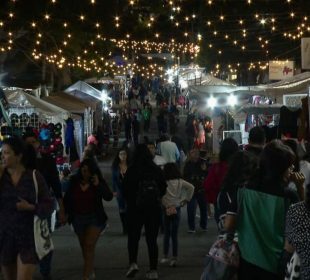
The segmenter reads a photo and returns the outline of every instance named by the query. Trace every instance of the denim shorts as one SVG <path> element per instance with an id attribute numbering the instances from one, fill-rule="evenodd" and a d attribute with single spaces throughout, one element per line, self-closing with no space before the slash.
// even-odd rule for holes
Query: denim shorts
<path id="1" fill-rule="evenodd" d="M 81 215 L 76 215 L 73 220 L 72 225 L 74 230 L 77 235 L 82 234 L 90 227 L 95 227 L 102 231 L 106 228 L 106 223 L 101 223 L 103 222 L 98 221 L 96 214 L 85 214 Z"/>

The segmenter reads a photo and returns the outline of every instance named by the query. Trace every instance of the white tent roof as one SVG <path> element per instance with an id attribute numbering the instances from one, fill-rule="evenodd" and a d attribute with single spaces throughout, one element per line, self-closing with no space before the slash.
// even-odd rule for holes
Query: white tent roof
<path id="1" fill-rule="evenodd" d="M 205 73 L 203 68 L 192 67 L 192 69 L 189 65 L 189 67 L 181 67 L 179 71 L 179 76 L 184 80 L 189 82 L 189 84 L 193 84 L 192 82 L 196 81 L 196 85 L 205 86 L 234 86 L 232 83 L 225 81 L 215 77 L 210 74 Z"/>
<path id="2" fill-rule="evenodd" d="M 21 108 L 35 108 L 38 112 L 46 115 L 53 116 L 61 114 L 66 114 L 69 112 L 59 107 L 49 103 L 43 100 L 33 96 L 27 93 L 21 89 L 15 89 L 13 90 L 4 90 L 6 97 L 10 107 Z"/>
<path id="3" fill-rule="evenodd" d="M 285 94 L 293 94 L 308 93 L 310 85 L 310 72 L 306 72 L 294 76 L 290 78 L 278 82 L 265 85 L 249 86 L 244 86 L 240 87 L 231 85 L 204 85 L 188 86 L 192 97 L 198 99 L 203 97 L 207 97 L 211 95 L 218 96 L 226 96 L 233 93 L 237 95 L 242 95 L 245 97 L 253 95 L 262 95 L 276 98 L 280 98 Z"/>
<path id="4" fill-rule="evenodd" d="M 306 72 L 302 73 L 278 82 L 265 85 L 260 85 L 248 88 L 252 93 L 253 94 L 257 94 L 276 97 L 282 97 L 284 93 L 285 94 L 299 94 L 303 93 L 308 94 L 310 85 L 310 72 Z"/>
<path id="5" fill-rule="evenodd" d="M 100 101 L 105 101 L 103 100 L 107 97 L 103 97 L 101 91 L 100 91 L 83 81 L 79 81 L 77 82 L 66 89 L 65 92 L 78 97 L 79 98 L 83 99 L 85 96 L 85 94 L 94 98 L 95 98 Z M 110 99 L 109 97 L 106 98 Z"/>
<path id="6" fill-rule="evenodd" d="M 201 83 L 202 85 L 215 86 L 235 86 L 232 83 L 219 79 L 209 74 L 203 74 Z"/>

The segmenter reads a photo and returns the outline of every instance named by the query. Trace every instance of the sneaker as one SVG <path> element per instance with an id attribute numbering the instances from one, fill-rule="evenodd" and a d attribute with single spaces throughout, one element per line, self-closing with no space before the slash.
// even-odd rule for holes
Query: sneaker
<path id="1" fill-rule="evenodd" d="M 177 260 L 178 259 L 175 258 L 171 259 L 171 260 L 169 264 L 170 267 L 176 267 L 177 261 Z"/>
<path id="2" fill-rule="evenodd" d="M 194 230 L 189 230 L 186 232 L 191 233 L 196 233 L 196 231 Z"/>
<path id="3" fill-rule="evenodd" d="M 170 260 L 168 260 L 170 259 L 165 257 L 160 260 L 160 264 L 165 264 L 169 263 Z"/>
<path id="4" fill-rule="evenodd" d="M 139 269 L 136 263 L 132 263 L 129 268 L 126 274 L 126 277 L 129 278 L 133 278 L 135 275 L 139 270 Z"/>
<path id="5" fill-rule="evenodd" d="M 200 229 L 204 232 L 207 232 L 209 230 L 206 228 L 202 228 Z"/>
<path id="6" fill-rule="evenodd" d="M 146 279 L 151 279 L 155 280 L 158 279 L 158 272 L 155 270 L 151 270 L 147 272 L 146 275 Z"/>

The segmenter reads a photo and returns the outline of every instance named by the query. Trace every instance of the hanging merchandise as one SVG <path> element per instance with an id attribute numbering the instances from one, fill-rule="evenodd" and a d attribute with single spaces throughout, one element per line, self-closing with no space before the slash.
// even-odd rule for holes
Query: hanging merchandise
<path id="1" fill-rule="evenodd" d="M 41 145 L 40 152 L 44 154 L 48 154 L 54 158 L 55 158 L 56 162 L 57 165 L 61 165 L 65 163 L 65 160 L 63 155 L 64 149 L 62 142 L 61 132 L 62 126 L 60 123 L 55 124 L 55 126 L 52 122 L 47 124 L 42 124 L 38 133 L 39 137 L 39 140 Z"/>
<path id="2" fill-rule="evenodd" d="M 74 125 L 73 120 L 72 118 L 68 118 L 66 121 L 65 141 L 65 144 L 66 154 L 69 155 L 69 163 L 79 160 L 79 156 L 78 155 L 74 137 Z"/>
<path id="3" fill-rule="evenodd" d="M 293 111 L 289 110 L 286 106 L 282 106 L 280 110 L 279 132 L 279 138 L 282 134 L 283 135 L 289 138 L 297 138 L 298 130 L 299 125 L 300 127 L 300 117 L 302 110 L 303 109 L 299 109 L 295 111 Z"/>
<path id="4" fill-rule="evenodd" d="M 308 141 L 310 140 L 309 123 L 309 112 L 308 101 L 309 97 L 307 97 L 302 99 L 302 112 L 300 116 L 301 120 L 301 124 L 298 130 L 298 139 L 301 140 L 303 139 Z"/>
<path id="5" fill-rule="evenodd" d="M 37 114 L 36 113 L 32 113 L 30 116 L 30 125 L 31 127 L 35 127 L 35 128 L 39 127 L 39 118 Z"/>
<path id="6" fill-rule="evenodd" d="M 13 113 L 13 115 L 12 113 L 10 117 L 11 121 L 12 127 L 19 127 L 19 118 L 17 114 Z"/>

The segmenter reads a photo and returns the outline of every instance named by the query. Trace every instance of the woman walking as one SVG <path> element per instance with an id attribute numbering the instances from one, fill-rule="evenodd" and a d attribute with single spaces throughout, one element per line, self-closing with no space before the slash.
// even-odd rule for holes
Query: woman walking
<path id="1" fill-rule="evenodd" d="M 286 190 L 289 181 L 294 181 L 297 188 L 303 188 L 304 178 L 302 174 L 293 172 L 294 166 L 295 156 L 291 149 L 279 141 L 275 140 L 266 145 L 261 155 L 257 172 L 249 182 L 243 188 L 239 188 L 237 197 L 238 201 L 238 215 L 235 213 L 226 213 L 225 224 L 225 228 L 228 232 L 237 228 L 238 240 L 241 256 L 240 260 L 239 275 L 239 280 L 248 279 L 250 274 L 252 280 L 272 280 L 283 279 L 280 269 L 280 258 L 283 251 L 284 243 L 284 232 L 286 209 L 290 202 L 290 197 L 288 197 Z"/>
<path id="2" fill-rule="evenodd" d="M 112 178 L 113 190 L 115 197 L 116 195 L 119 211 L 120 218 L 122 224 L 123 234 L 127 234 L 127 220 L 126 215 L 127 209 L 124 197 L 123 182 L 128 166 L 128 153 L 126 148 L 121 148 L 123 149 L 120 149 L 115 158 L 112 164 Z"/>
<path id="3" fill-rule="evenodd" d="M 145 230 L 145 235 L 148 248 L 150 269 L 146 274 L 146 279 L 158 279 L 157 264 L 158 266 L 158 251 L 157 238 L 160 224 L 161 206 L 161 197 L 165 194 L 166 184 L 162 170 L 153 161 L 153 156 L 145 144 L 139 144 L 136 149 L 133 159 L 133 163 L 127 170 L 124 180 L 124 195 L 127 204 L 128 224 L 128 244 L 129 262 L 130 266 L 126 274 L 127 279 L 135 276 L 139 269 L 137 263 L 139 240 L 140 240 L 142 227 L 144 226 Z"/>
<path id="4" fill-rule="evenodd" d="M 2 274 L 5 280 L 14 280 L 18 279 L 27 280 L 32 280 L 34 271 L 39 260 L 35 249 L 34 232 L 34 215 L 38 215 L 41 218 L 47 218 L 52 212 L 52 202 L 50 198 L 47 186 L 40 172 L 29 169 L 26 162 L 27 158 L 25 144 L 20 138 L 12 137 L 3 141 L 1 158 L 4 170 L 0 180 L 0 225 L 0 258 Z M 35 175 L 38 185 L 38 203 L 36 203 L 36 192 L 33 177 Z"/>
<path id="5" fill-rule="evenodd" d="M 178 230 L 180 221 L 181 213 L 181 207 L 190 201 L 193 195 L 194 191 L 194 186 L 191 184 L 181 179 L 181 174 L 178 167 L 175 163 L 167 163 L 164 167 L 164 173 L 167 184 L 166 194 L 162 197 L 162 203 L 165 209 L 164 222 L 164 257 L 161 261 L 162 264 L 167 263 L 172 267 L 176 266 L 178 254 Z M 168 257 L 169 253 L 170 238 L 172 241 L 172 258 L 170 261 Z"/>
<path id="6" fill-rule="evenodd" d="M 68 215 L 68 222 L 73 225 L 74 230 L 78 237 L 84 261 L 83 280 L 95 279 L 95 276 L 93 270 L 96 243 L 102 231 L 106 228 L 107 222 L 107 217 L 102 204 L 102 199 L 109 201 L 113 199 L 113 194 L 104 180 L 96 163 L 93 159 L 86 159 L 81 162 L 80 168 L 77 173 L 70 178 L 69 186 L 64 199 L 66 211 Z"/>

